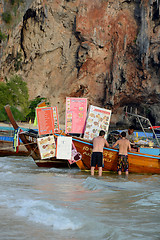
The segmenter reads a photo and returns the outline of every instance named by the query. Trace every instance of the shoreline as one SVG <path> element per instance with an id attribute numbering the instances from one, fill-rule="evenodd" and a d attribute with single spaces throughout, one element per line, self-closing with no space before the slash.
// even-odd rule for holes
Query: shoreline
<path id="1" fill-rule="evenodd" d="M 27 122 L 17 122 L 17 125 L 21 128 L 34 129 L 38 129 L 38 125 L 34 125 L 32 122 L 31 124 Z M 2 127 L 7 128 L 13 128 L 12 124 L 10 123 L 8 123 L 0 122 L 0 128 L 4 128 Z M 63 132 L 65 129 L 65 125 L 60 125 L 60 128 Z"/>
<path id="2" fill-rule="evenodd" d="M 36 129 L 38 128 L 37 124 L 35 127 L 35 125 L 31 123 L 31 124 L 26 122 L 22 123 L 24 122 L 17 122 L 17 125 L 21 128 L 25 128 Z M 0 122 L 0 127 L 12 127 L 13 128 L 12 124 L 10 123 L 8 123 Z"/>

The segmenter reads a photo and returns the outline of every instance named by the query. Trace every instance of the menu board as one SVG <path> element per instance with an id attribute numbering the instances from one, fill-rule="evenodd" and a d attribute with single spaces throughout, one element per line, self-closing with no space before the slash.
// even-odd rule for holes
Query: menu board
<path id="1" fill-rule="evenodd" d="M 41 159 L 52 158 L 50 157 L 55 157 L 56 149 L 54 136 L 52 136 L 54 135 L 45 137 L 39 138 L 37 138 L 37 143 L 40 153 Z"/>
<path id="2" fill-rule="evenodd" d="M 58 112 L 57 107 L 44 107 L 40 108 L 36 108 L 36 113 L 37 117 L 38 127 L 39 134 L 40 136 L 43 135 L 55 133 L 58 133 L 59 131 L 59 123 Z"/>
<path id="3" fill-rule="evenodd" d="M 66 111 L 65 128 L 65 132 L 68 133 L 76 133 L 80 134 L 84 133 L 84 129 L 86 120 L 87 110 L 87 99 L 85 98 L 66 98 Z"/>
<path id="4" fill-rule="evenodd" d="M 72 148 L 72 137 L 58 136 L 57 141 L 57 147 L 56 152 L 57 150 L 56 157 L 58 159 L 62 159 L 71 160 Z"/>
<path id="5" fill-rule="evenodd" d="M 105 137 L 107 137 L 107 134 L 109 126 L 111 114 L 111 110 L 109 110 L 101 108 L 91 105 L 90 105 L 88 110 L 88 114 L 86 124 L 84 135 L 84 138 L 90 140 L 91 140 L 99 135 L 100 130 L 104 130 L 106 134 Z"/>
<path id="6" fill-rule="evenodd" d="M 54 126 L 54 133 L 56 133 L 60 132 L 59 125 L 59 120 L 58 111 L 57 107 L 52 107 L 53 111 Z"/>

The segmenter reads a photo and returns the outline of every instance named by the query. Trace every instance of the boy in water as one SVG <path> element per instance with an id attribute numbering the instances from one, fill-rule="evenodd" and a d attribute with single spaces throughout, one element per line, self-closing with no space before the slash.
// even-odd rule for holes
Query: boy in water
<path id="1" fill-rule="evenodd" d="M 126 139 L 126 133 L 124 132 L 121 133 L 122 138 L 116 142 L 113 146 L 113 148 L 117 146 L 118 144 L 119 146 L 119 153 L 117 165 L 117 170 L 119 175 L 121 175 L 122 170 L 122 166 L 123 167 L 126 174 L 127 176 L 128 172 L 128 150 L 131 151 L 131 147 L 130 143 L 128 139 Z"/>
<path id="2" fill-rule="evenodd" d="M 94 170 L 96 166 L 97 165 L 98 165 L 99 175 L 100 176 L 102 176 L 102 172 L 103 158 L 103 149 L 105 145 L 108 147 L 109 147 L 109 145 L 105 138 L 104 139 L 105 133 L 105 131 L 101 130 L 98 137 L 93 138 L 93 149 L 91 159 L 91 173 L 92 177 L 94 174 Z"/>

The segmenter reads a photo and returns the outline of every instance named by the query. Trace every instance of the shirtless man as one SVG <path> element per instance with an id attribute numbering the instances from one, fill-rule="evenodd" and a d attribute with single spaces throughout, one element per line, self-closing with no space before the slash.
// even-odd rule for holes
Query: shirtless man
<path id="1" fill-rule="evenodd" d="M 110 147 L 109 146 L 109 145 L 105 138 L 104 139 L 105 133 L 106 132 L 102 130 L 99 132 L 99 136 L 94 138 L 93 141 L 93 149 L 91 159 L 91 174 L 93 177 L 94 173 L 94 172 L 96 165 L 98 165 L 99 175 L 100 176 L 102 176 L 102 172 L 103 158 L 103 150 L 104 146 Z"/>
<path id="2" fill-rule="evenodd" d="M 130 143 L 128 139 L 126 139 L 126 134 L 127 133 L 123 132 L 121 133 L 122 139 L 118 140 L 113 146 L 113 148 L 117 146 L 118 144 L 119 146 L 119 154 L 117 164 L 117 170 L 119 175 L 121 175 L 122 170 L 122 166 L 123 167 L 126 174 L 127 176 L 128 172 L 128 150 L 131 151 L 131 147 Z"/>

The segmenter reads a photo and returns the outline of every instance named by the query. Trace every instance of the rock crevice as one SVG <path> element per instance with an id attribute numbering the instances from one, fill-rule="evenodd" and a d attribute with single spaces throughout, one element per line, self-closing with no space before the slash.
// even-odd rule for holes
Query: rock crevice
<path id="1" fill-rule="evenodd" d="M 69 96 L 76 97 L 84 97 L 88 98 L 88 103 L 102 107 L 108 108 L 112 110 L 112 123 L 116 124 L 123 121 L 123 110 L 125 106 L 132 108 L 136 107 L 140 114 L 146 112 L 142 109 L 147 109 L 155 123 L 159 123 L 160 115 L 156 108 L 160 107 L 160 52 L 159 48 L 160 34 L 159 1 L 155 0 L 129 0 L 131 1 L 117 0 L 104 1 L 96 0 L 92 1 L 84 0 L 59 0 L 55 1 L 51 0 L 35 0 L 24 13 L 23 19 L 17 27 L 10 33 L 7 44 L 3 50 L 3 55 L 1 61 L 0 75 L 2 79 L 16 73 L 20 75 L 28 84 L 30 99 L 40 96 L 45 97 L 50 101 L 51 105 L 58 105 L 60 119 L 64 124 L 65 98 Z M 19 69 L 15 68 L 16 60 L 21 64 Z"/>

